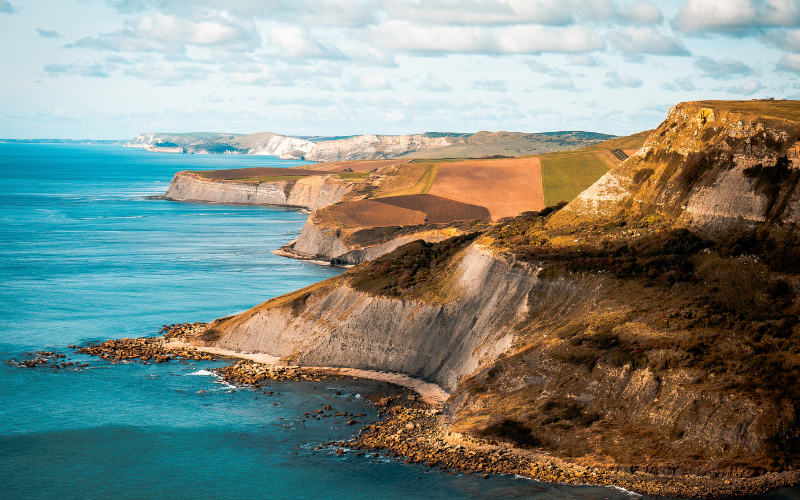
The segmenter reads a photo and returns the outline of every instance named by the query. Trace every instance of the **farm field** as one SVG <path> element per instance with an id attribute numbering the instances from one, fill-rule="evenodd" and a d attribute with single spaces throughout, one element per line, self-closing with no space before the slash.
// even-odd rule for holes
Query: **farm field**
<path id="1" fill-rule="evenodd" d="M 536 156 L 527 158 L 446 162 L 440 164 L 429 194 L 462 202 L 479 205 L 487 208 L 493 221 L 497 221 L 505 217 L 513 217 L 524 211 L 538 211 L 545 207 L 540 159 Z"/>
<path id="2" fill-rule="evenodd" d="M 429 191 L 433 183 L 438 167 L 438 163 L 414 162 L 397 165 L 386 177 L 379 189 L 372 196 L 376 198 L 381 197 L 420 194 L 424 194 Z"/>
<path id="3" fill-rule="evenodd" d="M 321 172 L 302 168 L 292 169 L 273 167 L 251 167 L 253 168 L 230 169 L 194 172 L 207 178 L 215 180 L 234 180 L 249 179 L 261 177 L 285 176 L 289 175 L 294 176 L 325 175 L 329 172 Z"/>
<path id="4" fill-rule="evenodd" d="M 576 196 L 596 181 L 612 167 L 608 158 L 601 158 L 606 152 L 571 152 L 545 155 L 541 157 L 541 179 L 544 195 L 544 205 L 551 206 L 561 201 L 571 201 Z M 621 162 L 617 159 L 616 164 Z"/>
<path id="5" fill-rule="evenodd" d="M 322 163 L 318 165 L 305 167 L 317 171 L 329 173 L 332 172 L 340 172 L 349 169 L 353 172 L 370 172 L 376 169 L 382 168 L 386 166 L 406 163 L 408 159 L 390 159 L 388 160 L 362 160 L 344 161 L 329 163 Z"/>
<path id="6" fill-rule="evenodd" d="M 428 194 L 410 195 L 353 201 L 327 210 L 331 216 L 347 227 L 375 227 L 446 223 L 461 220 L 479 220 L 483 222 L 489 221 L 490 217 L 489 211 L 484 207 L 460 202 Z"/>

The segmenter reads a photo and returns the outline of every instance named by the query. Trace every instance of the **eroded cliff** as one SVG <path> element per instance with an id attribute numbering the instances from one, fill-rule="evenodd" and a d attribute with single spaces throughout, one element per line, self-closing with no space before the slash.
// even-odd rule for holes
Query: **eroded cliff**
<path id="1" fill-rule="evenodd" d="M 193 172 L 179 172 L 174 177 L 163 198 L 171 200 L 242 204 L 292 206 L 313 210 L 336 202 L 358 183 L 351 180 L 336 178 L 332 175 L 303 177 L 297 180 L 255 181 L 213 180 Z"/>

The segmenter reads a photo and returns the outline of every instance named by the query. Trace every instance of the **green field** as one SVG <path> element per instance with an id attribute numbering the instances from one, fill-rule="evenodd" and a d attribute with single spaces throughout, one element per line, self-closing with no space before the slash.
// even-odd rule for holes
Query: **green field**
<path id="1" fill-rule="evenodd" d="M 570 201 L 596 181 L 609 170 L 608 165 L 593 153 L 564 153 L 544 155 L 540 156 L 541 166 L 543 191 L 545 206 L 552 206 L 561 201 Z"/>

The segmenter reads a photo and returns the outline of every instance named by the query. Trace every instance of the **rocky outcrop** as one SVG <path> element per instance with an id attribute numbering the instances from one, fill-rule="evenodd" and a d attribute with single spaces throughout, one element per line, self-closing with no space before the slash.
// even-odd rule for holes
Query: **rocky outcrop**
<path id="1" fill-rule="evenodd" d="M 706 234 L 717 234 L 734 228 L 753 227 L 762 223 L 799 223 L 800 218 L 800 126 L 795 120 L 772 116 L 767 103 L 756 101 L 737 103 L 709 101 L 684 103 L 670 109 L 667 119 L 659 126 L 636 154 L 608 173 L 580 195 L 557 218 L 568 224 L 591 218 L 608 219 L 625 213 L 629 216 L 643 216 L 656 214 L 670 221 L 673 226 L 688 227 Z"/>
<path id="2" fill-rule="evenodd" d="M 191 201 L 238 204 L 291 206 L 314 210 L 337 201 L 358 183 L 349 180 L 337 179 L 330 175 L 305 177 L 298 180 L 284 181 L 252 182 L 224 180 L 212 180 L 204 177 L 200 174 L 191 172 L 177 172 L 163 198 L 178 201 Z"/>
<path id="3" fill-rule="evenodd" d="M 353 235 L 356 230 L 324 225 L 318 216 L 313 215 L 307 220 L 297 240 L 281 248 L 289 255 L 296 258 L 330 262 L 333 266 L 350 266 L 369 261 L 386 254 L 407 243 L 420 239 L 430 243 L 439 242 L 454 236 L 466 233 L 470 228 L 465 230 L 452 227 L 431 228 L 419 227 L 415 230 L 410 230 L 405 234 L 400 234 L 383 241 L 363 242 L 359 244 L 353 242 Z"/>

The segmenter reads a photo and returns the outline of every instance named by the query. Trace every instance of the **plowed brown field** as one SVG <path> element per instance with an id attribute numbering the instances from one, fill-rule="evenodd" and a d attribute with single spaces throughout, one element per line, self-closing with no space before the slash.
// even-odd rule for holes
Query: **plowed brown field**
<path id="1" fill-rule="evenodd" d="M 488 221 L 490 217 L 489 211 L 483 207 L 425 194 L 411 195 L 354 201 L 329 210 L 327 212 L 347 227 L 374 227 L 416 225 L 426 223 L 446 223 L 462 220 L 475 220 Z"/>
<path id="2" fill-rule="evenodd" d="M 316 171 L 335 172 L 340 172 L 346 169 L 352 169 L 353 172 L 371 172 L 372 170 L 381 168 L 390 165 L 405 163 L 409 160 L 405 159 L 391 159 L 389 160 L 376 160 L 354 161 L 345 161 L 323 164 L 313 167 Z"/>
<path id="3" fill-rule="evenodd" d="M 543 194 L 540 159 L 534 158 L 455 162 L 444 162 L 439 165 L 437 174 L 429 194 L 488 208 L 492 221 L 497 221 L 505 217 L 515 216 L 524 211 L 540 210 L 545 207 Z"/>

